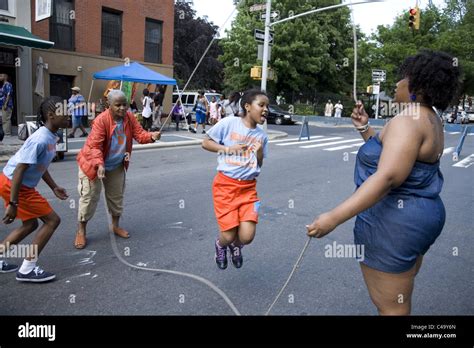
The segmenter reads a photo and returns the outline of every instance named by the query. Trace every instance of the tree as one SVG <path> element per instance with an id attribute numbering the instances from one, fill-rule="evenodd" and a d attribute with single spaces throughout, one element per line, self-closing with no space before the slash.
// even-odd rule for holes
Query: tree
<path id="1" fill-rule="evenodd" d="M 174 61 L 175 75 L 181 87 L 187 82 L 202 56 L 211 42 L 218 32 L 218 27 L 209 22 L 205 19 L 196 17 L 196 13 L 191 7 L 189 3 L 177 1 L 175 5 L 174 48 Z M 222 63 L 218 61 L 218 56 L 223 53 L 216 39 L 205 56 L 189 85 L 187 89 L 208 89 L 221 90 L 223 78 L 223 67 Z"/>
<path id="2" fill-rule="evenodd" d="M 293 100 L 295 95 L 307 98 L 314 95 L 315 91 L 339 92 L 347 92 L 352 73 L 347 54 L 352 46 L 352 28 L 350 24 L 349 11 L 346 7 L 292 20 L 275 26 L 275 32 L 270 65 L 277 74 L 277 82 L 269 81 L 268 88 L 272 95 L 283 94 L 287 100 Z M 225 86 L 227 90 L 243 90 L 261 83 L 250 78 L 250 70 L 252 66 L 261 65 L 257 58 L 257 44 L 254 38 L 254 29 L 264 29 L 264 23 L 259 18 L 261 13 L 249 13 L 249 7 L 259 1 L 242 1 L 238 6 L 238 14 L 226 39 L 222 40 L 222 45 L 224 53 L 220 60 L 224 63 L 225 79 Z M 316 8 L 341 3 L 337 0 L 274 0 L 272 10 L 279 14 L 279 18 L 284 18 Z"/>

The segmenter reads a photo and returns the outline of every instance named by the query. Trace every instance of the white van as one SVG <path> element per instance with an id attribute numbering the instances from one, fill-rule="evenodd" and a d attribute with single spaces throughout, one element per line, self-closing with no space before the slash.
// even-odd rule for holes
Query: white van
<path id="1" fill-rule="evenodd" d="M 186 115 L 190 113 L 192 116 L 193 123 L 195 120 L 195 113 L 193 109 L 198 99 L 199 92 L 192 91 L 192 92 L 187 91 L 181 94 L 181 98 L 182 104 L 184 108 L 184 111 Z M 221 94 L 217 93 L 211 93 L 206 92 L 204 95 L 210 104 L 212 97 L 215 97 L 218 102 L 220 100 Z M 174 106 L 177 101 L 179 97 L 179 93 L 174 91 L 172 101 Z"/>

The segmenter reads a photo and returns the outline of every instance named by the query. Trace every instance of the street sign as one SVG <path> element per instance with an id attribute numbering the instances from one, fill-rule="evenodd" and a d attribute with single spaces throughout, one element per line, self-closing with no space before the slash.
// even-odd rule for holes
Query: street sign
<path id="1" fill-rule="evenodd" d="M 373 94 L 376 95 L 380 94 L 380 86 L 379 84 L 375 84 L 374 86 L 373 84 Z"/>
<path id="2" fill-rule="evenodd" d="M 271 11 L 270 18 L 274 20 L 278 18 L 279 18 L 279 13 L 277 11 L 273 11 L 272 13 Z M 262 21 L 266 19 L 266 13 L 262 13 L 260 17 Z"/>
<path id="3" fill-rule="evenodd" d="M 258 45 L 258 54 L 257 59 L 259 60 L 263 60 L 263 56 L 264 46 L 262 45 Z M 268 55 L 268 59 L 269 61 L 271 60 L 271 56 L 272 46 L 269 47 Z"/>
<path id="4" fill-rule="evenodd" d="M 385 70 L 373 69 L 372 72 L 372 81 L 375 82 L 385 82 L 386 80 L 386 72 Z"/>
<path id="5" fill-rule="evenodd" d="M 254 37 L 256 41 L 263 43 L 264 43 L 265 37 L 265 31 L 263 30 L 255 29 L 254 33 Z M 270 34 L 269 43 L 272 44 L 273 42 L 273 32 L 270 32 Z"/>
<path id="6" fill-rule="evenodd" d="M 252 6 L 249 9 L 250 12 L 264 11 L 266 8 L 266 4 L 256 4 Z"/>

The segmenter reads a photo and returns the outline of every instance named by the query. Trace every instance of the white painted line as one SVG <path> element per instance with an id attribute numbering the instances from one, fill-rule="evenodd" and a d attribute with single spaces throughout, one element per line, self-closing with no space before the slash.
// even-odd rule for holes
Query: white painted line
<path id="1" fill-rule="evenodd" d="M 307 144 L 312 143 L 324 141 L 335 140 L 339 139 L 343 139 L 343 137 L 335 137 L 331 138 L 327 138 L 315 140 L 306 141 L 296 142 L 286 143 L 280 144 L 276 144 L 277 146 L 281 146 L 298 145 Z"/>
<path id="2" fill-rule="evenodd" d="M 453 165 L 453 167 L 456 167 L 467 168 L 474 164 L 474 154 L 471 154 L 471 155 Z"/>
<path id="3" fill-rule="evenodd" d="M 461 134 L 461 132 L 449 132 L 450 135 L 454 135 Z"/>
<path id="4" fill-rule="evenodd" d="M 357 155 L 358 153 L 358 151 L 354 151 L 350 153 L 353 154 Z"/>
<path id="5" fill-rule="evenodd" d="M 306 149 L 310 148 L 323 147 L 323 146 L 336 145 L 344 143 L 354 142 L 358 142 L 361 140 L 359 139 L 349 139 L 351 140 L 346 140 L 333 142 L 320 144 L 304 146 L 302 146 L 300 147 Z M 328 140 L 330 140 L 329 138 Z"/>
<path id="6" fill-rule="evenodd" d="M 300 139 L 298 138 L 292 138 L 290 139 L 282 139 L 270 140 L 269 143 L 275 143 L 286 142 L 297 141 Z M 313 138 L 318 138 L 322 136 L 316 136 Z M 308 137 L 304 137 L 302 138 L 306 138 Z"/>
<path id="7" fill-rule="evenodd" d="M 199 139 L 201 138 L 195 138 L 187 136 L 180 135 L 174 134 L 162 134 L 161 138 L 166 137 L 180 137 L 185 139 L 189 139 L 194 140 Z"/>
<path id="8" fill-rule="evenodd" d="M 324 149 L 322 150 L 329 151 L 335 151 L 339 150 L 346 149 L 358 146 L 361 146 L 366 143 L 364 142 L 356 144 L 348 145 L 347 145 L 336 147 Z"/>
<path id="9" fill-rule="evenodd" d="M 453 153 L 455 149 L 454 147 L 448 147 L 450 148 L 445 148 L 443 152 L 443 156 L 449 154 Z"/>

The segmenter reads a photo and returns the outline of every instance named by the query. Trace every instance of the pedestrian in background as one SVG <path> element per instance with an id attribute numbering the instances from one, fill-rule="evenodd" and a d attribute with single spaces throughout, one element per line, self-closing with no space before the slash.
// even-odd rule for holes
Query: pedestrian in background
<path id="1" fill-rule="evenodd" d="M 11 136 L 11 119 L 13 107 L 14 106 L 13 99 L 13 88 L 12 84 L 8 81 L 10 77 L 6 74 L 0 74 L 0 85 L 1 83 L 0 92 L 0 101 L 1 123 L 3 124 L 2 133 L 7 136 Z"/>
<path id="2" fill-rule="evenodd" d="M 328 100 L 328 101 L 325 107 L 325 116 L 328 117 L 332 117 L 332 114 L 334 107 L 331 101 L 332 100 Z"/>
<path id="3" fill-rule="evenodd" d="M 244 111 L 242 117 L 226 117 L 208 131 L 207 136 L 202 145 L 205 150 L 218 153 L 218 173 L 214 180 L 213 187 L 213 197 L 215 213 L 220 232 L 215 244 L 215 260 L 219 269 L 227 269 L 227 248 L 230 250 L 232 264 L 237 268 L 242 267 L 243 259 L 241 251 L 243 246 L 251 243 L 255 236 L 260 204 L 256 189 L 256 179 L 260 173 L 264 158 L 267 156 L 268 146 L 268 137 L 258 125 L 264 124 L 268 113 L 269 100 L 266 94 L 259 90 L 250 90 L 243 94 L 241 105 Z"/>
<path id="4" fill-rule="evenodd" d="M 335 113 L 334 117 L 337 118 L 341 118 L 343 108 L 343 104 L 342 106 L 340 99 L 334 107 L 335 109 Z"/>
<path id="5" fill-rule="evenodd" d="M 143 121 L 142 125 L 145 130 L 148 131 L 151 129 L 152 125 L 152 110 L 151 105 L 153 101 L 149 96 L 149 90 L 145 88 L 143 91 L 142 105 L 143 105 L 142 115 Z"/>
<path id="6" fill-rule="evenodd" d="M 72 125 L 73 127 L 71 132 L 67 138 L 74 138 L 76 130 L 79 128 L 83 133 L 80 137 L 86 137 L 88 134 L 82 123 L 82 117 L 87 116 L 87 109 L 85 99 L 80 93 L 80 87 L 71 87 L 72 95 L 68 101 L 68 105 L 72 119 Z"/>
<path id="7" fill-rule="evenodd" d="M 321 238 L 331 232 L 339 225 L 355 216 L 354 243 L 365 247 L 361 268 L 370 296 L 380 315 L 409 315 L 411 311 L 411 301 L 415 278 L 421 266 L 423 257 L 440 234 L 445 222 L 445 209 L 440 196 L 444 181 L 440 168 L 440 162 L 444 147 L 444 128 L 436 110 L 443 111 L 447 108 L 459 89 L 460 69 L 453 64 L 453 57 L 441 52 L 423 51 L 415 56 L 408 57 L 400 68 L 401 80 L 396 84 L 395 101 L 408 106 L 377 133 L 369 126 L 369 118 L 361 102 L 357 104 L 352 113 L 353 124 L 366 142 L 358 151 L 354 176 L 357 189 L 347 200 L 332 210 L 319 216 L 307 228 L 309 236 Z"/>
<path id="8" fill-rule="evenodd" d="M 127 98 L 121 90 L 111 90 L 108 96 L 109 108 L 97 117 L 94 122 L 91 133 L 77 157 L 79 169 L 79 181 L 78 188 L 79 194 L 78 227 L 74 244 L 77 249 L 82 249 L 87 245 L 86 232 L 87 224 L 95 214 L 103 182 L 108 210 L 112 218 L 111 230 L 119 237 L 128 238 L 130 233 L 119 227 L 119 221 L 123 211 L 123 199 L 125 184 L 125 173 L 128 168 L 134 140 L 141 144 L 151 143 L 160 139 L 160 132 L 146 132 L 140 125 L 133 114 L 127 111 L 128 107 Z"/>

